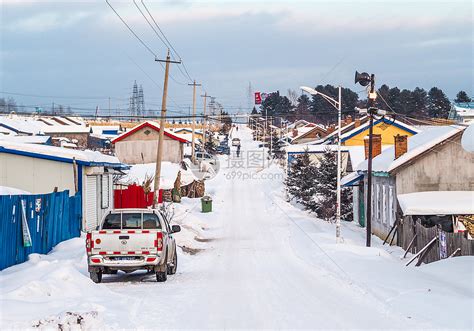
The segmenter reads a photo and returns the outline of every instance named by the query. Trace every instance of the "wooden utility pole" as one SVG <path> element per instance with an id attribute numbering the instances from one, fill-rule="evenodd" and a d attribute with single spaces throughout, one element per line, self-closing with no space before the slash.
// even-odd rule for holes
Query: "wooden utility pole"
<path id="1" fill-rule="evenodd" d="M 366 213 L 367 217 L 366 222 L 366 246 L 369 247 L 371 246 L 371 236 L 372 214 L 372 175 L 373 145 L 373 119 L 375 108 L 375 100 L 376 96 L 375 87 L 375 77 L 373 73 L 370 77 L 370 88 L 368 98 L 368 110 L 367 108 L 369 119 L 369 149 L 368 158 L 367 181 L 367 200 Z"/>
<path id="2" fill-rule="evenodd" d="M 192 147 L 191 160 L 194 164 L 195 162 L 195 130 L 196 122 L 195 118 L 196 108 L 196 86 L 201 86 L 201 84 L 197 84 L 195 80 L 194 81 L 192 84 L 188 84 L 189 86 L 193 86 L 193 106 L 192 125 L 192 144 L 191 142 Z"/>
<path id="3" fill-rule="evenodd" d="M 165 73 L 163 93 L 161 114 L 160 123 L 160 127 L 158 143 L 157 152 L 157 156 L 154 181 L 154 194 L 153 203 L 155 209 L 158 203 L 158 198 L 160 186 L 161 167 L 163 150 L 163 145 L 165 126 L 167 99 L 168 86 L 169 68 L 170 63 L 174 63 L 178 64 L 182 62 L 178 61 L 171 61 L 170 56 L 170 52 L 168 49 L 166 60 L 155 59 L 155 61 L 160 62 L 165 62 Z"/>
<path id="4" fill-rule="evenodd" d="M 202 132 L 203 132 L 203 141 L 202 139 L 203 145 L 203 151 L 205 151 L 206 142 L 206 138 L 207 126 L 208 123 L 206 115 L 206 104 L 207 98 L 211 98 L 211 96 L 208 96 L 207 93 L 206 91 L 205 94 L 200 96 L 204 98 L 203 103 L 203 114 L 204 120 Z"/>

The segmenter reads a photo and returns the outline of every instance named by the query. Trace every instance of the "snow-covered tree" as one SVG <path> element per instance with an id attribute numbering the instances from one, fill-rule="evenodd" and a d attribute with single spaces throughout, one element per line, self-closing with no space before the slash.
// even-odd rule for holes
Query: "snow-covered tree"
<path id="1" fill-rule="evenodd" d="M 336 216 L 337 188 L 337 157 L 336 153 L 328 149 L 324 154 L 319 165 L 316 169 L 314 175 L 315 189 L 314 187 L 315 199 L 315 203 L 310 207 L 319 217 L 328 221 L 334 220 Z M 352 206 L 351 191 L 347 188 L 343 188 L 341 191 L 341 219 L 348 221 L 352 221 Z"/>
<path id="2" fill-rule="evenodd" d="M 307 207 L 309 202 L 312 198 L 313 194 L 313 183 L 311 178 L 306 177 L 313 172 L 314 168 L 311 164 L 308 151 L 306 150 L 303 154 L 296 157 L 288 166 L 288 176 L 285 182 L 290 198 L 290 200 L 293 199 Z"/>
<path id="3" fill-rule="evenodd" d="M 272 158 L 280 160 L 281 159 L 285 156 L 285 151 L 283 148 L 284 144 L 276 133 L 272 137 Z"/>

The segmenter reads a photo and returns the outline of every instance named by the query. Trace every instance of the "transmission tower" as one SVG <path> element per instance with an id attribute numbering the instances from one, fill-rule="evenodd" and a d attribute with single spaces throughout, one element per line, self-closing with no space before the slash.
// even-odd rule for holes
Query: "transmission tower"
<path id="1" fill-rule="evenodd" d="M 135 116 L 138 115 L 139 100 L 138 93 L 138 87 L 136 82 L 135 80 L 132 91 L 132 95 L 130 98 L 130 102 L 129 111 L 131 116 Z"/>
<path id="2" fill-rule="evenodd" d="M 138 115 L 145 115 L 145 111 L 144 98 L 143 89 L 141 84 L 138 91 Z"/>

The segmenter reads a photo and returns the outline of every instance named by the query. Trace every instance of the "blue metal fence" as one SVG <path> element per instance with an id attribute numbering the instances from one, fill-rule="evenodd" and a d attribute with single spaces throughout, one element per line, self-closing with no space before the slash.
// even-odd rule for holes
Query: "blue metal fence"
<path id="1" fill-rule="evenodd" d="M 62 241 L 75 237 L 80 236 L 82 214 L 81 195 L 77 194 L 69 198 L 69 191 L 64 191 L 55 193 L 35 195 L 26 195 L 0 196 L 0 270 L 27 260 L 29 254 L 34 253 L 46 254 L 56 245 Z M 25 201 L 26 209 L 25 207 L 27 221 L 32 243 L 31 247 L 24 247 L 22 225 L 22 200 Z"/>

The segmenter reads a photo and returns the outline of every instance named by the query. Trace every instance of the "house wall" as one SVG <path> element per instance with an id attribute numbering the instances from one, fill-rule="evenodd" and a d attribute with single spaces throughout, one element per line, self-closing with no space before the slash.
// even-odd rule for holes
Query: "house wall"
<path id="1" fill-rule="evenodd" d="M 393 225 L 396 219 L 397 207 L 397 192 L 394 177 L 388 177 L 372 176 L 372 233 L 382 239 L 385 239 Z M 364 179 L 364 201 L 367 201 L 367 176 Z M 364 212 L 366 213 L 366 207 Z"/>
<path id="2" fill-rule="evenodd" d="M 115 151 L 116 155 L 122 163 L 131 164 L 153 163 L 156 162 L 159 132 L 148 127 L 144 127 L 133 134 L 124 138 L 124 139 L 115 143 Z M 178 141 L 165 136 L 164 135 L 163 148 L 163 161 L 168 161 L 176 163 L 181 162 L 183 158 L 183 144 Z"/>
<path id="3" fill-rule="evenodd" d="M 4 153 L 0 153 L 0 185 L 13 187 L 30 192 L 34 194 L 43 194 L 52 192 L 56 186 L 59 191 L 68 190 L 73 196 L 75 192 L 73 164 L 18 155 Z"/>
<path id="4" fill-rule="evenodd" d="M 449 141 L 442 145 L 437 147 L 428 154 L 415 161 L 408 166 L 398 170 L 396 174 L 397 180 L 396 182 L 398 194 L 427 191 L 470 191 L 474 190 L 474 154 L 468 152 L 463 149 L 460 143 L 461 137 L 457 137 L 454 141 Z"/>
<path id="5" fill-rule="evenodd" d="M 398 134 L 402 135 L 406 135 L 409 137 L 413 135 L 405 130 L 394 125 L 386 124 L 382 122 L 373 127 L 373 134 L 380 134 L 382 139 L 382 145 L 394 145 L 394 137 Z M 348 146 L 364 146 L 364 137 L 368 136 L 369 129 L 366 130 L 350 138 L 343 142 L 343 145 Z"/>

